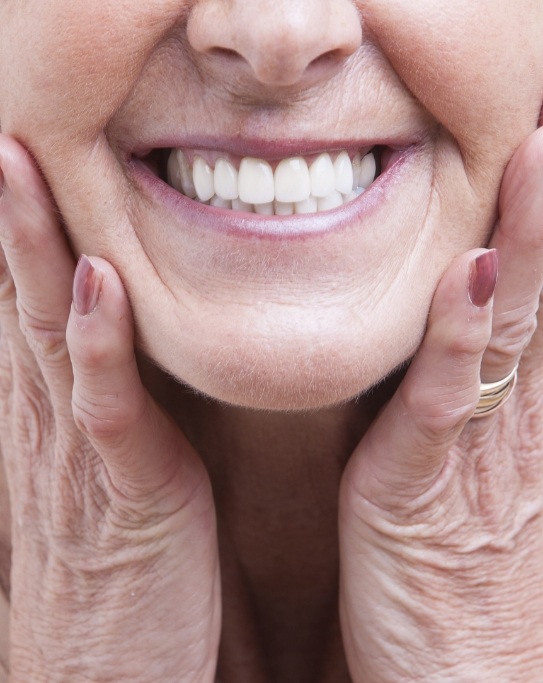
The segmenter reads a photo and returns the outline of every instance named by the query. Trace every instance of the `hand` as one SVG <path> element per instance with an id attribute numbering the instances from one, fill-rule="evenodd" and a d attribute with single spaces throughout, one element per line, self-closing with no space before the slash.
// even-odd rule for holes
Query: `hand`
<path id="1" fill-rule="evenodd" d="M 0 165 L 5 181 L 0 207 L 0 238 L 5 255 L 0 270 L 0 435 L 10 489 L 13 526 L 11 648 L 11 683 L 70 681 L 213 682 L 220 629 L 220 588 L 213 497 L 205 469 L 179 429 L 151 398 L 140 382 L 133 347 L 133 324 L 129 305 L 119 276 L 105 260 L 80 258 L 72 291 L 75 263 L 44 184 L 26 151 L 12 139 L 0 135 Z"/>
<path id="2" fill-rule="evenodd" d="M 458 258 L 446 272 L 434 296 L 425 338 L 398 390 L 359 444 L 343 476 L 340 504 L 342 631 L 354 683 L 532 682 L 541 681 L 543 665 L 543 332 L 534 332 L 543 278 L 543 132 L 541 128 L 520 147 L 505 173 L 500 198 L 500 219 L 490 245 L 499 255 L 499 279 L 492 301 L 493 253 L 477 249 Z M 496 413 L 480 419 L 471 419 L 479 397 L 480 380 L 488 383 L 505 377 L 520 359 L 519 380 L 512 397 Z"/>

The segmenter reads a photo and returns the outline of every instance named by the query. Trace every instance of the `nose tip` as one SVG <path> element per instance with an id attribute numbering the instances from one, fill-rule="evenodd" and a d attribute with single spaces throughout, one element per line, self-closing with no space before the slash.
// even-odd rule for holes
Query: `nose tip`
<path id="1" fill-rule="evenodd" d="M 262 84 L 270 86 L 289 86 L 317 78 L 321 79 L 331 76 L 342 62 L 356 51 L 361 44 L 362 34 L 360 17 L 351 0 L 271 0 L 267 2 L 258 2 L 254 0 L 202 0 L 193 7 L 187 26 L 189 43 L 196 52 L 217 58 L 229 55 L 228 65 L 233 70 L 249 69 L 253 77 Z"/>

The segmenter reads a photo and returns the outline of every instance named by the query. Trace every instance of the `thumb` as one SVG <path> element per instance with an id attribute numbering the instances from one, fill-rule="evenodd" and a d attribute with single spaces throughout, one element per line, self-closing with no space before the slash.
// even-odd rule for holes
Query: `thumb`
<path id="1" fill-rule="evenodd" d="M 73 367 L 74 383 L 72 402 L 73 415 L 79 429 L 100 455 L 115 487 L 132 499 L 145 498 L 158 494 L 164 499 L 170 489 L 179 504 L 179 495 L 187 500 L 192 499 L 196 489 L 208 484 L 205 468 L 173 420 L 162 411 L 144 388 L 140 379 L 133 346 L 134 340 L 132 315 L 122 283 L 112 266 L 102 259 L 82 256 L 76 270 L 74 282 L 74 299 L 67 329 L 67 342 Z"/>
<path id="2" fill-rule="evenodd" d="M 478 249 L 467 253 L 455 260 L 443 277 L 436 291 L 430 312 L 427 329 L 422 344 L 396 393 L 369 429 L 348 463 L 343 481 L 351 493 L 382 508 L 395 508 L 424 494 L 440 474 L 449 450 L 472 415 L 479 398 L 481 359 L 491 334 L 493 293 L 497 276 L 497 252 Z"/>

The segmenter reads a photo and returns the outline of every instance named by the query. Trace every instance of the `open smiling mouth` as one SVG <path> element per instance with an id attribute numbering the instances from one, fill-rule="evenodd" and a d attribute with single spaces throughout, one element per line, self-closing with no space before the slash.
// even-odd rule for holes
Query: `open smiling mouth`
<path id="1" fill-rule="evenodd" d="M 233 155 L 209 150 L 167 149 L 156 149 L 142 160 L 149 169 L 179 193 L 199 203 L 225 210 L 272 216 L 285 216 L 314 214 L 335 209 L 353 201 L 368 189 L 380 175 L 396 161 L 401 152 L 388 147 L 377 145 L 365 149 L 328 152 L 270 160 L 252 157 L 237 157 Z"/>

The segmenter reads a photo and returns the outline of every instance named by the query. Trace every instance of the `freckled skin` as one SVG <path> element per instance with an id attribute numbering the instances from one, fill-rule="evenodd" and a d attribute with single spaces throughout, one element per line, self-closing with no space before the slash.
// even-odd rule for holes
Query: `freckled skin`
<path id="1" fill-rule="evenodd" d="M 209 395 L 240 405 L 273 408 L 317 407 L 351 398 L 391 371 L 417 349 L 436 282 L 453 257 L 471 247 L 485 244 L 495 219 L 498 190 L 505 165 L 520 142 L 537 126 L 543 95 L 543 46 L 540 39 L 543 6 L 534 0 L 447 3 L 443 0 L 371 0 L 359 3 L 298 0 L 264 7 L 242 0 L 225 5 L 217 0 L 128 2 L 120 0 L 52 0 L 48 2 L 7 0 L 0 8 L 0 117 L 3 131 L 19 138 L 37 159 L 64 218 L 75 254 L 84 251 L 106 257 L 121 273 L 135 311 L 140 346 L 168 371 Z M 238 136 L 309 139 L 369 139 L 396 133 L 424 140 L 415 164 L 392 200 L 375 216 L 334 235 L 287 246 L 217 238 L 197 224 L 176 228 L 164 208 L 148 202 L 132 185 L 122 159 L 126 143 L 173 129 L 181 136 Z"/>

